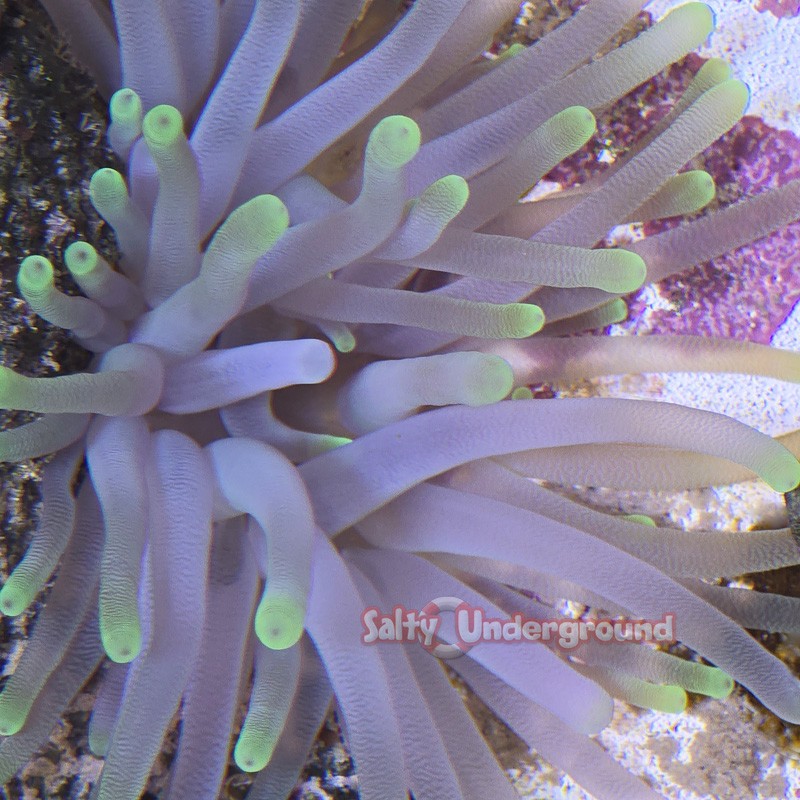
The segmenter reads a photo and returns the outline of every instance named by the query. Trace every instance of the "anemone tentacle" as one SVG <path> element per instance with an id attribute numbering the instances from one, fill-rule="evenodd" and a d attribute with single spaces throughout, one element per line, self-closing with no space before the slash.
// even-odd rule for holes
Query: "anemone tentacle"
<path id="1" fill-rule="evenodd" d="M 685 166 L 740 119 L 750 94 L 721 59 L 707 60 L 668 109 L 608 168 L 594 171 L 580 184 L 532 201 L 519 199 L 594 136 L 605 109 L 701 44 L 714 26 L 708 5 L 688 2 L 652 25 L 639 24 L 643 0 L 592 0 L 532 46 L 486 49 L 486 41 L 519 10 L 517 0 L 424 0 L 362 4 L 361 0 L 78 0 L 42 0 L 110 102 L 109 142 L 125 166 L 91 175 L 88 198 L 118 238 L 118 264 L 84 241 L 69 242 L 62 261 L 84 296 L 71 296 L 52 260 L 31 254 L 21 262 L 16 285 L 29 308 L 91 351 L 89 366 L 75 374 L 34 377 L 0 366 L 0 405 L 43 415 L 0 433 L 0 462 L 46 457 L 39 534 L 0 591 L 0 612 L 19 615 L 55 577 L 32 636 L 0 696 L 0 783 L 19 771 L 104 654 L 110 657 L 89 731 L 90 749 L 105 760 L 91 800 L 136 800 L 180 711 L 177 756 L 159 800 L 217 800 L 229 759 L 254 776 L 247 800 L 288 797 L 330 705 L 337 710 L 363 800 L 512 799 L 515 790 L 439 663 L 416 644 L 365 646 L 362 614 L 370 608 L 420 607 L 445 594 L 505 618 L 519 610 L 570 623 L 554 604 L 563 599 L 618 616 L 678 614 L 677 639 L 714 663 L 700 665 L 628 640 L 610 648 L 589 640 L 567 655 L 553 643 L 480 643 L 452 663 L 455 673 L 532 748 L 601 799 L 658 797 L 589 739 L 610 722 L 615 699 L 677 714 L 692 692 L 723 699 L 739 680 L 785 721 L 800 723 L 800 683 L 744 629 L 797 632 L 797 599 L 709 584 L 712 579 L 800 564 L 792 531 L 677 533 L 587 508 L 563 493 L 577 484 L 625 489 L 678 489 L 757 479 L 781 493 L 800 485 L 798 433 L 777 440 L 725 416 L 655 401 L 595 397 L 540 399 L 530 385 L 656 370 L 745 372 L 798 381 L 798 354 L 757 345 L 686 337 L 576 336 L 626 317 L 625 293 L 767 235 L 800 217 L 800 180 L 711 212 L 716 189 L 710 173 Z M 699 214 L 624 247 L 608 245 L 615 226 Z M 89 470 L 73 487 L 83 457 Z"/>

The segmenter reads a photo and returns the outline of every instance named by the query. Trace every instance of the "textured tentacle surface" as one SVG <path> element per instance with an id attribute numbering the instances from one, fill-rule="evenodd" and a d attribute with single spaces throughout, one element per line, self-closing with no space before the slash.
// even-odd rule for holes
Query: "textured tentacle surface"
<path id="1" fill-rule="evenodd" d="M 661 402 L 605 397 L 541 398 L 548 390 L 605 376 L 660 371 L 745 373 L 798 382 L 798 354 L 754 344 L 694 337 L 585 335 L 627 317 L 624 294 L 762 238 L 800 218 L 800 180 L 728 204 L 697 155 L 738 121 L 749 96 L 733 64 L 683 60 L 714 28 L 709 7 L 693 1 L 650 21 L 640 0 L 593 0 L 526 47 L 517 0 L 79 0 L 42 2 L 110 102 L 109 142 L 121 162 L 88 176 L 88 199 L 116 237 L 120 258 L 64 232 L 96 230 L 94 221 L 59 227 L 65 253 L 24 254 L 16 281 L 22 305 L 90 351 L 87 368 L 64 375 L 49 362 L 26 369 L 8 348 L 0 372 L 0 404 L 16 412 L 0 435 L 0 460 L 6 465 L 46 456 L 38 532 L 0 590 L 0 612 L 18 616 L 54 580 L 31 637 L 0 694 L 0 782 L 14 778 L 104 654 L 109 656 L 89 733 L 90 748 L 105 761 L 93 788 L 74 788 L 94 800 L 132 800 L 155 786 L 161 800 L 217 800 L 230 758 L 254 776 L 246 800 L 280 800 L 291 795 L 315 736 L 333 707 L 356 771 L 349 781 L 364 800 L 512 799 L 515 789 L 440 663 L 410 635 L 403 645 L 366 639 L 366 611 L 419 610 L 436 599 L 480 605 L 501 623 L 518 611 L 573 624 L 563 610 L 584 606 L 588 616 L 676 615 L 677 638 L 714 664 L 681 659 L 636 641 L 581 643 L 571 654 L 555 643 L 479 642 L 450 664 L 476 695 L 532 749 L 601 800 L 657 796 L 589 739 L 610 721 L 614 699 L 675 713 L 687 703 L 687 691 L 723 699 L 738 679 L 784 720 L 800 722 L 798 681 L 746 629 L 797 633 L 797 599 L 708 582 L 800 564 L 800 550 L 790 529 L 691 532 L 589 508 L 571 499 L 574 487 L 671 491 L 757 480 L 782 493 L 800 484 L 798 431 L 777 440 L 722 415 Z M 653 94 L 626 95 L 678 61 L 683 92 L 636 110 L 635 142 L 622 147 L 609 115 Z M 542 198 L 540 179 L 568 173 L 595 136 L 605 137 L 614 163 L 586 169 L 579 182 Z M 176 757 L 163 784 L 147 783 L 166 742 L 176 741 Z M 623 248 L 610 245 L 629 224 L 642 236 Z M 439 618 L 438 644 L 455 635 L 454 620 Z M 667 218 L 659 234 L 639 224 Z"/>

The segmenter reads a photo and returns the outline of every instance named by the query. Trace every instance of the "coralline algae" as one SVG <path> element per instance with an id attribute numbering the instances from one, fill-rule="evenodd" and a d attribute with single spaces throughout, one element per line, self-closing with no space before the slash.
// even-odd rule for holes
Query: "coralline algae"
<path id="1" fill-rule="evenodd" d="M 798 248 L 800 224 L 795 223 L 768 237 L 692 270 L 681 277 L 664 281 L 637 294 L 630 303 L 630 319 L 619 329 L 639 333 L 678 333 L 743 339 L 766 344 L 785 320 L 800 297 L 800 255 Z M 726 205 L 742 196 L 756 194 L 769 188 L 783 185 L 800 174 L 800 139 L 789 131 L 775 129 L 756 117 L 748 116 L 718 143 L 704 154 L 700 161 L 716 180 L 720 205 Z M 666 225 L 647 225 L 646 232 L 651 233 Z"/>

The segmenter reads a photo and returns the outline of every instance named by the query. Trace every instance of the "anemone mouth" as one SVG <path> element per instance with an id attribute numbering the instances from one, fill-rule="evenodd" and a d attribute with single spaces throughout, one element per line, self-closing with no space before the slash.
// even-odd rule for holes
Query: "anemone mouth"
<path id="1" fill-rule="evenodd" d="M 765 234 L 800 215 L 800 181 L 621 247 L 604 242 L 613 226 L 694 214 L 714 199 L 714 180 L 704 170 L 680 170 L 739 120 L 750 95 L 724 64 L 707 61 L 662 118 L 605 170 L 550 198 L 520 204 L 519 198 L 594 136 L 600 111 L 696 47 L 713 27 L 709 7 L 689 2 L 631 39 L 603 49 L 640 9 L 635 0 L 593 0 L 534 46 L 487 58 L 484 41 L 516 10 L 516 1 L 419 0 L 392 20 L 395 5 L 341 0 L 324 21 L 295 0 L 197 5 L 190 18 L 164 3 L 155 12 L 130 4 L 65 4 L 46 0 L 46 7 L 111 94 L 109 139 L 127 170 L 99 169 L 88 184 L 91 203 L 116 234 L 122 257 L 112 265 L 87 242 L 72 242 L 63 259 L 84 296 L 63 293 L 50 260 L 32 255 L 21 263 L 17 285 L 30 308 L 95 354 L 85 372 L 38 379 L 2 369 L 0 402 L 44 416 L 0 434 L 0 459 L 10 462 L 55 453 L 44 469 L 40 527 L 34 542 L 0 592 L 0 608 L 20 613 L 59 570 L 33 637 L 0 696 L 0 779 L 11 777 L 103 656 L 112 659 L 89 731 L 93 750 L 106 758 L 95 800 L 132 800 L 142 791 L 178 708 L 182 716 L 179 751 L 163 800 L 217 796 L 243 696 L 250 702 L 231 754 L 239 769 L 256 774 L 249 800 L 286 796 L 333 698 L 365 798 L 510 796 L 509 783 L 440 667 L 422 649 L 363 646 L 364 608 L 421 608 L 445 594 L 495 614 L 559 615 L 539 598 L 563 598 L 622 617 L 661 617 L 681 608 L 681 640 L 717 666 L 694 663 L 630 642 L 617 649 L 586 645 L 573 660 L 554 647 L 478 648 L 452 664 L 478 695 L 530 745 L 598 796 L 654 797 L 648 788 L 598 752 L 589 738 L 610 722 L 614 698 L 673 714 L 685 708 L 688 691 L 724 698 L 738 680 L 785 720 L 800 722 L 800 690 L 792 674 L 743 629 L 794 630 L 798 603 L 778 595 L 746 601 L 732 587 L 708 586 L 708 579 L 799 563 L 789 531 L 665 538 L 654 526 L 591 511 L 541 484 L 674 488 L 758 477 L 780 493 L 800 483 L 800 464 L 783 444 L 725 417 L 668 404 L 611 398 L 538 399 L 531 385 L 654 368 L 744 371 L 796 379 L 798 354 L 734 343 L 572 336 L 625 317 L 624 293 Z M 85 460 L 88 475 L 74 494 L 73 479 Z"/>

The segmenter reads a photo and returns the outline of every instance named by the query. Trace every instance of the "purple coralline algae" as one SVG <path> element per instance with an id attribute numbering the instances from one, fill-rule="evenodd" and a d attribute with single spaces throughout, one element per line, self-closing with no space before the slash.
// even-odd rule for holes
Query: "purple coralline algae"
<path id="1" fill-rule="evenodd" d="M 800 0 L 757 0 L 755 4 L 755 9 L 760 12 L 767 12 L 772 14 L 777 18 L 793 17 L 800 14 Z"/>
<path id="2" fill-rule="evenodd" d="M 731 338 L 767 344 L 800 298 L 800 222 L 795 222 L 767 237 L 660 282 L 643 287 L 628 298 L 629 317 L 615 329 L 632 333 L 670 333 Z M 686 166 L 692 169 L 704 169 L 712 175 L 717 187 L 717 199 L 701 215 L 729 205 L 744 197 L 782 186 L 800 176 L 800 139 L 790 131 L 775 129 L 756 116 L 745 116 L 735 127 Z M 637 89 L 598 121 L 598 132 L 582 151 L 558 166 L 547 178 L 565 187 L 582 182 L 626 150 L 649 127 L 664 117 L 704 60 L 692 55 Z M 613 243 L 617 244 L 678 226 L 681 217 L 650 222 L 618 231 Z"/>
<path id="3" fill-rule="evenodd" d="M 637 332 L 678 333 L 734 338 L 767 344 L 800 297 L 800 256 L 797 245 L 800 234 L 800 223 L 794 223 L 774 234 L 656 285 L 647 292 L 639 292 L 630 303 L 630 322 L 627 327 Z M 777 130 L 756 117 L 747 116 L 700 157 L 704 166 L 715 179 L 723 206 L 741 196 L 757 194 L 769 188 L 782 186 L 800 175 L 800 140 L 790 132 Z M 653 304 L 653 292 L 665 302 L 656 309 L 644 307 Z M 645 230 L 649 234 L 666 225 L 648 224 Z"/>

